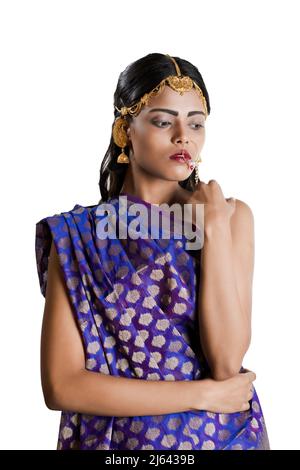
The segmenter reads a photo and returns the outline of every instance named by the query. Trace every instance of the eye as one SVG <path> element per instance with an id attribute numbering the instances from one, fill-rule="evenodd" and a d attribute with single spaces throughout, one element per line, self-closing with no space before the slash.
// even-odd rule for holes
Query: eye
<path id="1" fill-rule="evenodd" d="M 205 127 L 201 124 L 197 123 L 195 123 L 195 126 L 199 126 L 196 128 L 198 129 L 202 127 Z"/>
<path id="2" fill-rule="evenodd" d="M 162 120 L 153 120 L 152 122 L 158 127 L 163 128 L 167 126 L 165 126 L 157 125 L 161 123 L 162 124 L 171 124 L 171 122 Z M 204 126 L 202 124 L 198 123 L 194 123 L 195 126 L 199 126 L 195 128 L 197 129 L 196 130 L 200 129 L 198 128 L 203 128 Z"/>
<path id="3" fill-rule="evenodd" d="M 168 121 L 158 120 L 153 120 L 155 121 L 151 121 L 156 125 L 159 123 L 163 123 L 172 124 Z M 156 127 L 166 127 L 164 126 L 159 126 L 159 125 Z"/>

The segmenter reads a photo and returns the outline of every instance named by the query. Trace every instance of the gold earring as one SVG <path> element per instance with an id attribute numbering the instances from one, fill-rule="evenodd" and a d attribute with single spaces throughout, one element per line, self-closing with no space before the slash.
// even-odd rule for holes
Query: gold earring
<path id="1" fill-rule="evenodd" d="M 196 163 L 195 170 L 195 184 L 197 184 L 199 180 L 198 165 L 198 163 L 202 162 L 202 160 L 200 154 L 199 155 L 195 162 Z"/>
<path id="2" fill-rule="evenodd" d="M 115 120 L 113 127 L 113 131 L 112 131 L 114 142 L 116 145 L 122 148 L 122 152 L 118 155 L 117 162 L 120 163 L 128 163 L 130 162 L 129 157 L 125 154 L 124 149 L 128 142 L 127 134 L 125 129 L 129 126 L 128 125 L 125 119 L 121 116 Z"/>

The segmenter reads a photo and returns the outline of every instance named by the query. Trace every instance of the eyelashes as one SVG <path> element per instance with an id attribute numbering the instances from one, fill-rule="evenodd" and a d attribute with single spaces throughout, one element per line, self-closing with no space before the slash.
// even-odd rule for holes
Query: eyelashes
<path id="1" fill-rule="evenodd" d="M 157 124 L 160 123 L 164 123 L 171 124 L 171 122 L 164 120 L 155 120 L 151 122 L 157 127 L 160 128 L 164 128 L 167 126 L 161 126 Z M 195 123 L 194 125 L 199 126 L 194 130 L 198 130 L 204 127 L 203 125 L 199 123 Z"/>

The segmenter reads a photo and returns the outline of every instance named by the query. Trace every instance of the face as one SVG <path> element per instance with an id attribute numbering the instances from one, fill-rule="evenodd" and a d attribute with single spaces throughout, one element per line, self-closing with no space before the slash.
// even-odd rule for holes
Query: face
<path id="1" fill-rule="evenodd" d="M 134 173 L 169 181 L 182 181 L 189 177 L 193 171 L 188 165 L 168 158 L 183 149 L 187 150 L 191 156 L 192 160 L 196 160 L 201 152 L 205 139 L 205 118 L 202 100 L 194 89 L 181 95 L 166 85 L 164 89 L 158 96 L 150 98 L 147 106 L 143 106 L 138 116 L 134 117 L 127 130 L 129 140 L 130 152 L 129 156 Z M 165 109 L 160 111 L 156 108 Z"/>

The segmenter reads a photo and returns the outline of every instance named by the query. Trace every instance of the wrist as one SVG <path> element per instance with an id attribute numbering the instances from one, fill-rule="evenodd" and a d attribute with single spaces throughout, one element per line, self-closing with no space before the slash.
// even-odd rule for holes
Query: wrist
<path id="1" fill-rule="evenodd" d="M 198 411 L 200 410 L 205 411 L 209 409 L 210 397 L 212 389 L 212 379 L 203 379 L 191 381 L 191 398 L 190 402 L 192 411 Z"/>
<path id="2" fill-rule="evenodd" d="M 219 218 L 212 221 L 204 221 L 204 236 L 208 239 L 212 238 L 213 237 L 220 236 L 225 237 L 223 236 L 231 235 L 231 232 L 230 219 L 226 218 Z"/>

